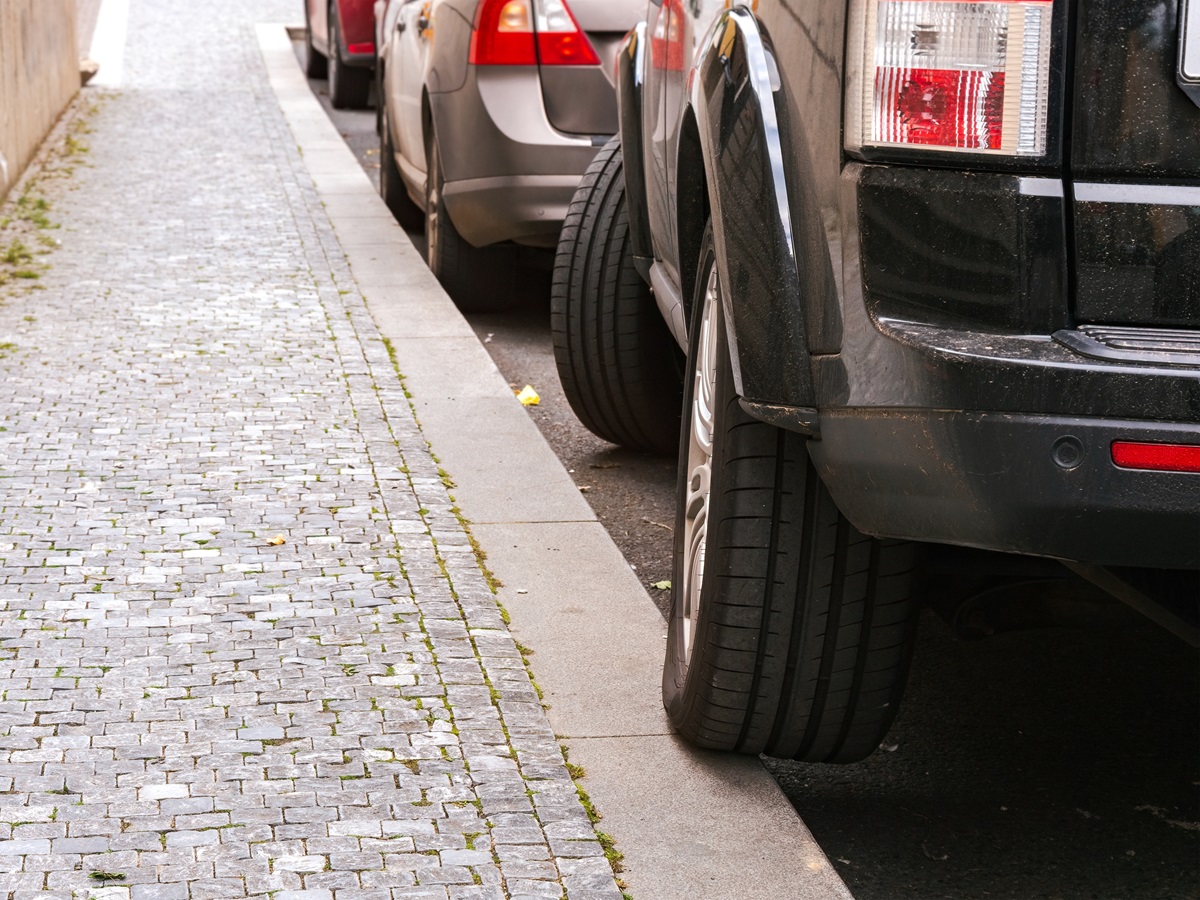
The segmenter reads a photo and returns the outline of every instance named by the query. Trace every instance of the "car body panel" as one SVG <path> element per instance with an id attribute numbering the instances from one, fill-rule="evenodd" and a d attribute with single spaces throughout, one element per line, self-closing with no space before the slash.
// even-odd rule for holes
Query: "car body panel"
<path id="1" fill-rule="evenodd" d="M 424 207 L 427 145 L 431 126 L 440 148 L 447 212 L 460 235 L 476 247 L 508 240 L 538 246 L 553 246 L 576 184 L 597 150 L 617 127 L 611 71 L 600 67 L 553 71 L 548 85 L 540 66 L 476 66 L 468 63 L 478 0 L 389 0 L 378 9 L 383 102 L 400 175 L 412 200 Z M 581 27 L 600 27 L 594 42 L 602 56 L 614 62 L 620 35 L 635 23 L 637 3 L 577 0 L 570 5 Z"/>
<path id="2" fill-rule="evenodd" d="M 575 0 L 569 6 L 577 23 L 587 36 L 599 59 L 599 66 L 541 66 L 541 87 L 548 120 L 556 130 L 573 134 L 613 134 L 617 129 L 614 71 L 617 49 L 631 25 L 639 20 L 643 0 Z"/>
<path id="3" fill-rule="evenodd" d="M 1077 286 L 1074 310 L 1081 322 L 1196 328 L 1200 325 L 1200 111 L 1177 82 L 1181 24 L 1175 4 L 1146 0 L 1128 0 L 1119 4 L 1081 4 L 1076 31 L 1078 47 L 1071 165 L 1074 187 L 1074 239 Z"/>
<path id="4" fill-rule="evenodd" d="M 344 64 L 369 67 L 374 65 L 375 49 L 374 0 L 332 0 L 332 4 L 324 0 L 305 0 L 306 10 L 313 46 L 327 57 L 330 53 L 328 11 L 336 3 L 343 44 L 340 48 L 340 58 Z M 350 45 L 368 45 L 370 49 L 352 53 L 347 50 Z"/>
<path id="5" fill-rule="evenodd" d="M 1164 423 L 1102 417 L 1020 415 L 939 410 L 849 409 L 823 413 L 820 440 L 810 443 L 810 455 L 843 513 L 858 527 L 860 522 L 877 536 L 907 538 L 916 532 L 926 541 L 1055 558 L 1103 561 L 1105 565 L 1195 569 L 1200 567 L 1195 474 L 1125 470 L 1110 464 L 1109 447 L 1115 434 L 1124 440 L 1155 443 L 1200 443 L 1200 430 L 1194 422 Z"/>
<path id="6" fill-rule="evenodd" d="M 1179 39 L 1178 3 L 1158 0 L 1125 0 L 1105 3 L 1079 3 L 1075 34 L 1077 45 L 1072 130 L 1071 167 L 1074 178 L 1083 181 L 1124 181 L 1200 184 L 1200 112 L 1176 82 Z"/>

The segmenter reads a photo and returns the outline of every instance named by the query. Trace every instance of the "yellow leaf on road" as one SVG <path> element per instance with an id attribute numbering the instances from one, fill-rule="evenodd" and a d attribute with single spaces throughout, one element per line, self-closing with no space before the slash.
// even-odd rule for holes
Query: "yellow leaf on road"
<path id="1" fill-rule="evenodd" d="M 531 406 L 538 405 L 540 401 L 540 397 L 536 391 L 532 386 L 527 384 L 517 395 L 517 399 L 525 406 Z"/>
<path id="2" fill-rule="evenodd" d="M 671 589 L 671 581 L 667 580 L 663 580 L 652 584 L 652 587 L 663 591 Z"/>
<path id="3" fill-rule="evenodd" d="M 268 541 L 269 545 L 278 546 L 282 545 L 286 543 L 286 539 L 284 535 L 280 534 L 275 536 Z"/>

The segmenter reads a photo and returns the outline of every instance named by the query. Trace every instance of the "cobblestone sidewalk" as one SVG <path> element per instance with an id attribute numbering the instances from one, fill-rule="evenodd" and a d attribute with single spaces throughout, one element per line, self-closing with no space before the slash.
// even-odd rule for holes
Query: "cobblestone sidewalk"
<path id="1" fill-rule="evenodd" d="M 252 24 L 298 19 L 299 0 L 176 2 L 132 0 L 124 88 L 87 113 L 86 160 L 69 179 L 43 179 L 30 193 L 47 198 L 61 244 L 41 277 L 0 291 L 0 894 L 106 900 L 272 896 L 277 900 L 552 898 L 619 900 L 621 893 L 452 501 L 266 82 Z"/>

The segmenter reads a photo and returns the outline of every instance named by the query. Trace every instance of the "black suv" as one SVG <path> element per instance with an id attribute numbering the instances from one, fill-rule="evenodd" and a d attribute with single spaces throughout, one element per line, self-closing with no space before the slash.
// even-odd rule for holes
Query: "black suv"
<path id="1" fill-rule="evenodd" d="M 664 701 L 677 730 L 699 745 L 815 761 L 858 760 L 875 749 L 898 709 L 920 600 L 950 611 L 964 631 L 983 633 L 1057 610 L 1084 585 L 1098 585 L 1196 644 L 1200 577 L 1200 0 L 649 0 L 646 22 L 628 35 L 618 59 L 621 134 L 600 153 L 571 204 L 556 262 L 552 323 L 558 369 L 575 412 L 594 433 L 623 445 L 679 452 L 678 506 Z"/>

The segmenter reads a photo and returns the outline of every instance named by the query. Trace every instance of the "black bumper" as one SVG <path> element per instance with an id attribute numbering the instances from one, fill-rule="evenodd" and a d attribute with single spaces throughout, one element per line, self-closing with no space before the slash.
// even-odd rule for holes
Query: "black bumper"
<path id="1" fill-rule="evenodd" d="M 1200 474 L 1121 469 L 1112 463 L 1111 446 L 1114 440 L 1200 445 L 1200 425 L 1049 415 L 1040 416 L 931 410 L 867 410 L 859 408 L 822 413 L 819 440 L 810 443 L 811 456 L 843 513 L 865 533 L 1114 565 L 1200 569 Z"/>

